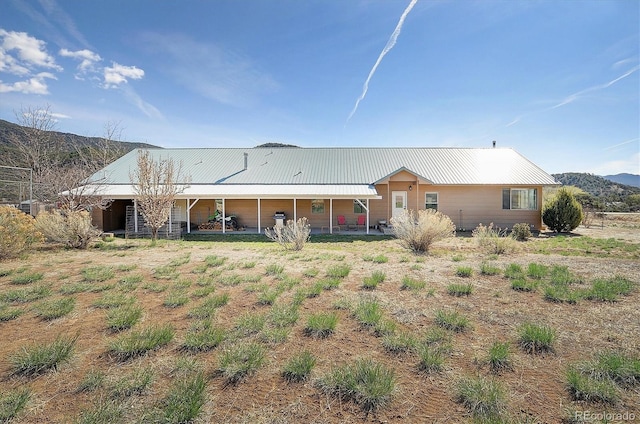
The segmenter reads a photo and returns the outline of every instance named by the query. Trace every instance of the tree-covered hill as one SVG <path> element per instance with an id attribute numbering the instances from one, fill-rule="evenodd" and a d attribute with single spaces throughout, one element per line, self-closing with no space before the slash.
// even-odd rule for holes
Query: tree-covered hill
<path id="1" fill-rule="evenodd" d="M 614 182 L 600 176 L 586 173 L 560 173 L 562 174 L 551 174 L 557 181 L 566 186 L 573 186 L 582 190 L 592 196 L 603 205 L 605 210 L 612 211 L 636 211 L 640 209 L 640 188 Z"/>

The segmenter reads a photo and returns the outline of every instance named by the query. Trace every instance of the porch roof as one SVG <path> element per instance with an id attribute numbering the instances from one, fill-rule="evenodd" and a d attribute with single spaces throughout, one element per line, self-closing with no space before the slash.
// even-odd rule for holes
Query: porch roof
<path id="1" fill-rule="evenodd" d="M 340 185 L 289 185 L 253 184 L 221 184 L 215 185 L 191 184 L 185 188 L 183 192 L 177 195 L 177 199 L 194 199 L 198 198 L 229 199 L 267 199 L 271 198 L 284 199 L 316 199 L 320 198 L 349 199 L 381 199 L 373 185 L 350 185 L 346 184 Z M 113 184 L 96 187 L 96 191 L 89 191 L 94 194 L 114 199 L 130 199 L 136 197 L 132 184 Z"/>

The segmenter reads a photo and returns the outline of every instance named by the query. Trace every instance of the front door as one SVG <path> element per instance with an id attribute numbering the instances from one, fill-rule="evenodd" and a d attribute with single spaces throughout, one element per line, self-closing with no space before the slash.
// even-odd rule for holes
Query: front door
<path id="1" fill-rule="evenodd" d="M 407 191 L 392 191 L 392 217 L 395 218 L 397 217 L 407 209 Z"/>

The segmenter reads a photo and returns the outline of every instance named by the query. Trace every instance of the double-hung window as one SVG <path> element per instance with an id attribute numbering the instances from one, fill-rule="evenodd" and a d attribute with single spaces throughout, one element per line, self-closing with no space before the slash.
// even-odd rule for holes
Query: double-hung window
<path id="1" fill-rule="evenodd" d="M 362 206 L 366 204 L 366 200 L 362 199 L 358 200 L 354 200 L 353 203 L 353 210 L 354 214 L 361 214 L 366 213 L 366 210 L 364 206 Z"/>
<path id="2" fill-rule="evenodd" d="M 434 192 L 429 192 L 425 194 L 425 209 L 433 209 L 437 211 L 438 209 L 438 193 Z"/>
<path id="3" fill-rule="evenodd" d="M 537 189 L 511 188 L 504 188 L 502 198 L 503 209 L 520 210 L 536 210 L 538 205 L 537 200 Z"/>
<path id="4" fill-rule="evenodd" d="M 323 199 L 315 199 L 311 201 L 311 210 L 312 214 L 324 214 L 325 212 L 325 204 Z"/>

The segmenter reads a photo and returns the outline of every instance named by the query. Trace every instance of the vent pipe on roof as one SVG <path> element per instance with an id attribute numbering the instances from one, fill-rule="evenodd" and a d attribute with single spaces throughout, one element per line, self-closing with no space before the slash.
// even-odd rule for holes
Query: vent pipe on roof
<path id="1" fill-rule="evenodd" d="M 495 139 L 492 143 L 493 148 L 497 147 L 496 146 L 496 142 Z"/>
<path id="2" fill-rule="evenodd" d="M 248 166 L 248 153 L 245 152 L 244 155 L 244 170 L 247 170 Z"/>

